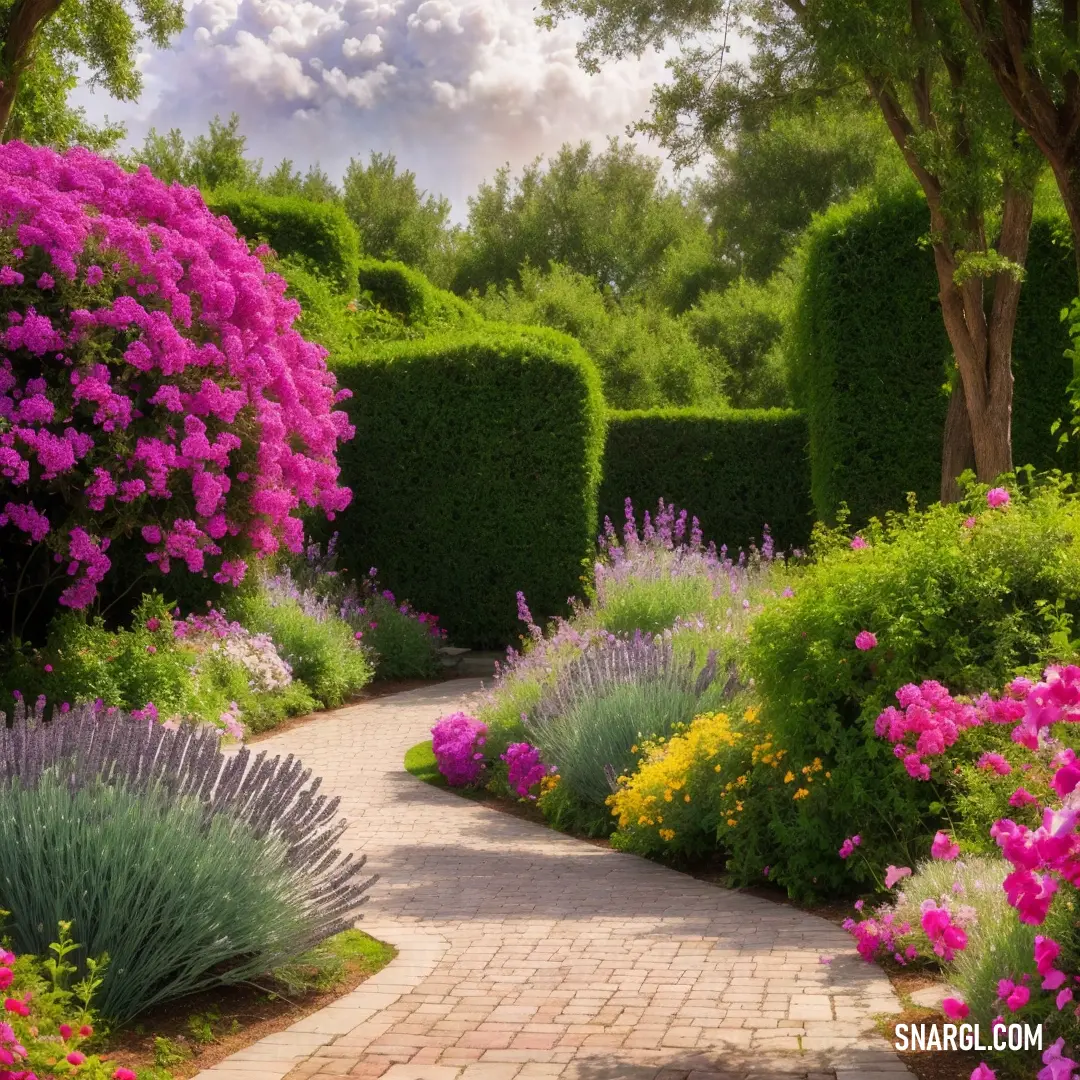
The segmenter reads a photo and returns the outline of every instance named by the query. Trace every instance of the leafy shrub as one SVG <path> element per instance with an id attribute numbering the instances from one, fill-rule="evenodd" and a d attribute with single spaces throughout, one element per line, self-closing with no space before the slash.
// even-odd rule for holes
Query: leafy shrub
<path id="1" fill-rule="evenodd" d="M 318 785 L 297 761 L 221 754 L 216 733 L 186 728 L 172 731 L 119 714 L 107 718 L 84 706 L 45 723 L 40 709 L 30 716 L 17 708 L 12 727 L 0 727 L 0 846 L 7 871 L 0 885 L 0 903 L 15 914 L 11 930 L 17 950 L 42 955 L 62 911 L 72 920 L 89 956 L 109 955 L 98 1005 L 107 1018 L 122 1021 L 158 1003 L 212 986 L 243 981 L 298 956 L 315 943 L 350 925 L 371 881 L 358 881 L 364 863 L 334 849 L 346 822 L 332 823 L 338 802 L 317 793 Z"/>
<path id="2" fill-rule="evenodd" d="M 452 293 L 438 288 L 421 273 L 399 262 L 386 262 L 371 258 L 363 258 L 360 263 L 356 280 L 360 289 L 378 307 L 401 319 L 406 327 L 425 334 L 477 328 L 482 322 L 470 305 Z"/>
<path id="3" fill-rule="evenodd" d="M 182 562 L 191 573 L 207 573 L 222 585 L 242 579 L 250 549 L 265 553 L 300 542 L 300 505 L 332 513 L 348 503 L 349 492 L 337 484 L 336 444 L 350 434 L 345 413 L 335 408 L 335 386 L 320 349 L 292 329 L 298 307 L 282 295 L 284 287 L 191 189 L 165 186 L 144 169 L 133 175 L 81 148 L 64 154 L 11 142 L 0 148 L 0 184 L 11 209 L 0 226 L 1 313 L 5 315 L 4 357 L 0 364 L 0 413 L 11 428 L 0 468 L 13 494 L 0 513 L 0 557 L 4 562 L 6 624 L 23 637 L 16 611 L 20 590 L 33 595 L 39 614 L 57 603 L 78 610 L 90 605 L 124 550 L 163 572 Z M 114 571 L 107 588 L 126 593 L 132 582 L 117 585 Z"/>
<path id="4" fill-rule="evenodd" d="M 355 284 L 360 262 L 359 239 L 355 228 L 343 209 L 334 202 L 315 202 L 296 196 L 276 196 L 257 192 L 218 190 L 208 196 L 208 205 L 213 212 L 229 219 L 238 233 L 254 245 L 267 243 L 279 256 L 295 258 L 311 271 L 320 275 L 342 288 L 351 289 Z"/>
<path id="5" fill-rule="evenodd" d="M 293 680 L 291 671 L 267 636 L 253 634 L 215 609 L 183 619 L 175 619 L 159 594 L 148 594 L 136 608 L 130 628 L 108 629 L 100 618 L 88 620 L 83 613 L 65 613 L 54 619 L 42 649 L 16 652 L 0 674 L 0 688 L 8 700 L 16 692 L 29 701 L 43 695 L 49 702 L 73 704 L 100 700 L 103 705 L 128 710 L 148 710 L 163 720 L 196 720 L 221 726 L 233 718 L 231 734 L 243 734 L 236 722 L 242 716 L 243 728 L 255 732 L 271 728 L 287 716 L 312 711 L 317 705 L 303 684 Z"/>
<path id="6" fill-rule="evenodd" d="M 273 266 L 288 282 L 287 295 L 301 304 L 301 313 L 295 325 L 305 338 L 321 345 L 328 351 L 331 364 L 372 343 L 420 337 L 423 331 L 411 329 L 401 316 L 393 314 L 378 306 L 371 297 L 355 288 L 347 289 L 338 286 L 291 259 L 281 259 Z"/>
<path id="7" fill-rule="evenodd" d="M 930 222 L 924 197 L 910 186 L 864 193 L 823 213 L 810 228 L 804 241 L 804 271 L 795 307 L 795 325 L 788 349 L 795 404 L 806 412 L 810 435 L 813 504 L 820 519 L 832 522 L 843 503 L 857 524 L 901 506 L 911 490 L 923 504 L 936 500 L 940 490 L 941 444 L 947 401 L 943 387 L 952 357 L 941 317 L 932 251 L 920 242 Z M 1066 413 L 1073 364 L 1064 356 L 1069 340 L 1058 316 L 1076 292 L 1076 272 L 1058 210 L 1038 212 L 1031 231 L 1026 282 L 1021 295 L 1013 346 L 1014 396 L 1013 430 L 1015 462 L 1046 470 L 1060 464 L 1050 424 Z"/>
<path id="8" fill-rule="evenodd" d="M 324 599 L 337 616 L 350 625 L 370 656 L 377 679 L 402 679 L 434 677 L 442 668 L 438 651 L 445 641 L 446 633 L 438 625 L 438 616 L 416 610 L 406 601 L 397 600 L 393 593 L 380 587 L 376 568 L 372 567 L 361 577 L 354 577 L 346 570 L 337 570 L 339 533 L 334 533 L 324 551 L 318 542 L 310 542 L 305 549 L 303 559 L 294 556 L 286 572 L 293 582 L 298 596 L 301 592 Z"/>
<path id="9" fill-rule="evenodd" d="M 786 370 L 782 355 L 781 340 L 792 302 L 793 285 L 789 276 L 778 274 L 764 286 L 741 277 L 721 291 L 704 293 L 682 319 L 701 349 L 716 357 L 714 366 L 726 372 L 724 387 L 729 403 L 738 410 L 781 407 L 789 405 Z"/>
<path id="10" fill-rule="evenodd" d="M 622 303 L 609 292 L 602 291 L 593 278 L 554 263 L 546 273 L 525 264 L 520 270 L 520 287 L 510 283 L 499 289 L 491 285 L 483 296 L 474 297 L 473 304 L 486 319 L 513 324 L 546 326 L 575 337 L 596 364 L 601 376 L 605 399 L 611 407 L 627 409 L 677 405 L 725 405 L 723 386 L 728 371 L 718 353 L 701 351 L 685 325 L 660 307 L 633 302 Z"/>
<path id="11" fill-rule="evenodd" d="M 640 747 L 641 756 L 634 771 L 607 800 L 619 828 L 611 842 L 617 848 L 643 854 L 696 858 L 715 851 L 724 816 L 723 791 L 734 779 L 743 759 L 732 752 L 745 739 L 745 733 L 732 723 L 727 712 L 698 714 L 688 726 L 674 729 L 671 737 L 645 740 Z M 752 709 L 747 711 L 743 720 L 752 725 L 758 722 Z M 741 802 L 732 804 L 737 813 L 742 811 Z"/>
<path id="12" fill-rule="evenodd" d="M 696 509 L 706 535 L 735 549 L 760 536 L 765 524 L 781 548 L 806 546 L 811 527 L 810 478 L 806 424 L 801 414 L 783 410 L 713 412 L 697 409 L 668 409 L 643 412 L 610 412 L 600 494 L 600 513 L 619 521 L 627 496 L 637 505 L 652 505 L 658 497 Z"/>
<path id="13" fill-rule="evenodd" d="M 733 869 L 741 880 L 758 880 L 765 865 L 793 896 L 806 896 L 849 887 L 834 857 L 853 819 L 885 859 L 908 863 L 940 823 L 940 799 L 914 785 L 896 785 L 892 752 L 875 733 L 875 722 L 897 686 L 933 678 L 961 693 L 977 693 L 1034 669 L 1070 645 L 1073 621 L 1080 607 L 1080 504 L 1057 484 L 1047 482 L 1002 508 L 988 509 L 984 491 L 974 489 L 968 503 L 899 515 L 868 529 L 859 547 L 828 531 L 818 532 L 815 562 L 793 578 L 794 595 L 758 614 L 751 628 L 749 664 L 762 705 L 762 718 L 796 768 L 821 757 L 832 776 L 829 784 L 797 803 L 769 770 L 757 769 L 740 827 L 733 831 Z M 877 646 L 862 652 L 854 642 L 862 630 L 876 634 Z"/>
<path id="14" fill-rule="evenodd" d="M 575 343 L 556 333 L 502 328 L 400 343 L 336 368 L 340 378 L 354 393 L 349 406 L 358 434 L 342 462 L 355 493 L 354 510 L 341 519 L 342 553 L 346 566 L 377 566 L 391 590 L 408 594 L 416 606 L 439 613 L 452 640 L 468 647 L 492 647 L 512 641 L 515 630 L 513 595 L 523 589 L 543 617 L 566 609 L 566 598 L 576 591 L 593 543 L 603 432 L 602 401 L 596 371 Z"/>
<path id="15" fill-rule="evenodd" d="M 351 698 L 370 682 L 374 674 L 371 662 L 356 637 L 356 632 L 322 599 L 296 589 L 290 579 L 279 575 L 264 577 L 256 587 L 237 595 L 230 604 L 230 609 L 243 625 L 272 639 L 282 657 L 289 665 L 295 678 L 301 681 L 323 707 L 334 708 Z"/>

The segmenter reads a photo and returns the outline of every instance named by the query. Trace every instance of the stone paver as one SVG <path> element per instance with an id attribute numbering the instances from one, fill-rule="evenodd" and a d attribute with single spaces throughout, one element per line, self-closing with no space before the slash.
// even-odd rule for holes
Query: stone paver
<path id="1" fill-rule="evenodd" d="M 258 743 L 258 749 L 297 755 L 342 801 L 342 812 L 351 824 L 343 842 L 368 856 L 370 869 L 382 875 L 364 909 L 363 929 L 400 949 L 394 962 L 347 997 L 201 1073 L 197 1080 L 292 1080 L 340 1076 L 410 1080 L 695 1080 L 854 1080 L 911 1076 L 874 1028 L 873 1016 L 900 1010 L 884 973 L 858 959 L 847 934 L 826 921 L 790 908 L 715 887 L 638 858 L 591 845 L 425 785 L 402 770 L 404 750 L 424 738 L 438 716 L 467 705 L 479 682 L 457 680 L 345 708 Z"/>

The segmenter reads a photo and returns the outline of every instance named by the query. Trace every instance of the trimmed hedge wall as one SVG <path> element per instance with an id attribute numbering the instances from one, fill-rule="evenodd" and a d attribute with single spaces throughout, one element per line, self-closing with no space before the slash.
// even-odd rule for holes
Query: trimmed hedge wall
<path id="1" fill-rule="evenodd" d="M 580 579 L 594 552 L 600 467 L 604 438 L 604 410 L 599 375 L 578 343 L 556 332 L 499 327 L 395 343 L 364 357 L 333 365 L 340 382 L 354 393 L 347 406 L 358 433 L 339 453 L 344 482 L 354 490 L 353 503 L 338 519 L 345 567 L 362 572 L 375 565 L 383 582 L 421 608 L 437 613 L 455 644 L 484 648 L 506 646 L 525 630 L 516 618 L 516 591 L 523 590 L 535 618 L 542 620 L 567 609 L 567 598 L 582 592 Z"/>
<path id="2" fill-rule="evenodd" d="M 609 413 L 600 502 L 601 521 L 605 514 L 620 529 L 626 496 L 633 500 L 639 521 L 643 510 L 652 510 L 661 496 L 699 517 L 705 537 L 734 549 L 761 540 L 763 525 L 768 524 L 778 547 L 805 547 L 812 527 L 806 421 L 800 413 L 782 409 L 715 412 L 692 409 L 661 409 Z"/>
<path id="3" fill-rule="evenodd" d="M 947 397 L 944 387 L 951 351 L 942 321 L 932 252 L 919 242 L 928 231 L 928 214 L 922 194 L 907 187 L 891 192 L 862 194 L 825 212 L 811 227 L 804 243 L 804 273 L 796 305 L 795 328 L 788 348 L 796 404 L 806 411 L 809 430 L 812 502 L 819 517 L 832 521 L 841 503 L 847 503 L 855 523 L 905 505 L 906 493 L 913 490 L 923 505 L 939 498 L 941 448 Z M 1066 413 L 1073 364 L 1063 356 L 1070 342 L 1058 314 L 1077 290 L 1071 248 L 1055 214 L 1039 211 L 1032 228 L 1027 277 L 1022 293 L 1014 343 L 1014 462 L 1044 469 L 1070 465 L 1056 453 L 1057 438 L 1049 431 L 1052 420 Z"/>
<path id="4" fill-rule="evenodd" d="M 349 290 L 354 288 L 360 263 L 359 239 L 355 228 L 342 208 L 333 203 L 318 203 L 294 196 L 272 196 L 259 193 L 222 191 L 207 196 L 207 204 L 215 214 L 227 216 L 236 227 L 239 234 L 254 243 L 265 242 L 280 256 L 299 258 L 314 271 Z"/>

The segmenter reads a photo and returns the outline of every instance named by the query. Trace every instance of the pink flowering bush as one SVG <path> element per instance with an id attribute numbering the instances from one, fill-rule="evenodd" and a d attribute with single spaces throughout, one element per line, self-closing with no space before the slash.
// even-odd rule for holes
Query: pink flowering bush
<path id="1" fill-rule="evenodd" d="M 285 281 L 268 270 L 226 220 L 213 217 L 196 190 L 158 182 L 145 167 L 133 175 L 81 148 L 62 154 L 13 142 L 0 145 L 0 334 L 4 338 L 0 378 L 0 531 L 8 577 L 55 592 L 62 607 L 85 609 L 110 575 L 118 540 L 162 574 L 179 567 L 231 586 L 244 579 L 248 558 L 302 545 L 301 509 L 317 508 L 331 517 L 349 503 L 350 491 L 338 484 L 337 446 L 352 434 L 321 347 L 305 341 L 293 327 L 300 307 L 284 297 Z M 7 605 L 20 603 L 9 588 Z"/>
<path id="2" fill-rule="evenodd" d="M 1080 666 L 1051 664 L 1038 679 L 1014 678 L 1000 695 L 984 694 L 970 702 L 955 698 L 940 684 L 901 687 L 896 696 L 902 708 L 888 707 L 878 719 L 877 733 L 893 743 L 910 776 L 921 784 L 937 783 L 960 792 L 952 801 L 970 847 L 1000 852 L 991 862 L 983 855 L 975 884 L 984 889 L 988 882 L 998 911 L 984 913 L 975 937 L 969 940 L 967 923 L 974 922 L 975 909 L 963 901 L 974 882 L 961 874 L 965 861 L 948 835 L 938 832 L 930 851 L 945 876 L 958 874 L 950 892 L 942 890 L 940 903 L 931 896 L 923 900 L 921 927 L 934 954 L 950 969 L 950 980 L 963 994 L 949 1008 L 970 1011 L 976 1019 L 988 1024 L 1003 1016 L 1044 1024 L 1051 1038 L 1060 1035 L 1059 1053 L 1080 1046 L 1080 946 L 1075 917 L 1080 881 L 1080 762 L 1070 743 L 1078 741 L 1073 725 L 1080 722 Z M 934 735 L 921 746 L 911 739 Z M 996 749 L 987 749 L 987 738 L 996 741 Z M 864 938 L 852 927 L 861 947 Z"/>
<path id="3" fill-rule="evenodd" d="M 91 1008 L 94 993 L 100 985 L 104 963 L 89 962 L 87 975 L 78 982 L 71 982 L 77 970 L 68 957 L 79 948 L 71 939 L 71 923 L 61 923 L 49 957 L 15 956 L 7 947 L 0 947 L 0 992 L 3 996 L 3 1009 L 0 1015 L 0 1080 L 57 1080 L 71 1076 L 84 1080 L 135 1080 L 136 1072 L 105 1060 L 88 1050 L 87 1043 L 94 1038 L 95 1017 Z"/>
<path id="4" fill-rule="evenodd" d="M 487 726 L 461 711 L 440 719 L 432 729 L 432 748 L 440 772 L 450 786 L 470 786 L 479 782 L 486 768 L 484 749 Z"/>
<path id="5" fill-rule="evenodd" d="M 792 575 L 793 596 L 756 614 L 750 629 L 747 667 L 761 702 L 761 721 L 796 763 L 822 760 L 830 785 L 797 802 L 772 768 L 757 766 L 749 777 L 745 813 L 722 838 L 730 849 L 729 869 L 740 884 L 756 882 L 767 864 L 771 878 L 799 899 L 810 900 L 872 882 L 867 864 L 835 857 L 844 839 L 858 830 L 877 865 L 913 866 L 928 854 L 928 839 L 948 824 L 946 812 L 960 792 L 947 784 L 952 768 L 961 767 L 965 789 L 982 792 L 994 783 L 1013 784 L 1006 796 L 1023 783 L 1010 735 L 993 722 L 984 724 L 962 752 L 955 743 L 981 694 L 1023 675 L 1037 674 L 1075 639 L 1080 599 L 1080 502 L 1060 483 L 1049 481 L 1027 486 L 1009 483 L 1009 503 L 990 506 L 986 487 L 973 487 L 962 503 L 895 515 L 858 530 L 863 543 L 853 548 L 851 531 L 818 529 L 809 564 Z M 914 784 L 898 783 L 892 752 L 912 774 L 929 778 Z M 875 728 L 879 723 L 895 729 L 887 742 Z M 893 694 L 903 685 L 912 696 L 900 703 Z M 974 765 L 984 752 L 1001 758 L 988 757 L 980 770 Z"/>
<path id="6" fill-rule="evenodd" d="M 526 742 L 511 743 L 500 759 L 507 764 L 507 781 L 510 788 L 521 798 L 536 799 L 535 790 L 545 776 L 554 775 L 555 769 L 543 763 L 539 749 Z"/>

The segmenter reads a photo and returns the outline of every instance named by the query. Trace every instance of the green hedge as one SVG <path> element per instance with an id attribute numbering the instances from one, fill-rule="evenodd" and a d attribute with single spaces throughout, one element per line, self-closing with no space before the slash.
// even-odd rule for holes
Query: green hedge
<path id="1" fill-rule="evenodd" d="M 432 284 L 426 276 L 400 262 L 382 261 L 365 257 L 360 260 L 357 277 L 360 289 L 370 294 L 371 300 L 384 310 L 402 318 L 405 324 L 428 332 L 481 326 L 484 321 L 470 305 L 453 294 Z"/>
<path id="2" fill-rule="evenodd" d="M 357 434 L 339 453 L 344 480 L 354 491 L 353 503 L 338 519 L 345 566 L 363 571 L 374 565 L 389 589 L 439 616 L 455 644 L 473 647 L 499 647 L 515 641 L 524 628 L 517 622 L 515 593 L 522 590 L 537 619 L 566 611 L 568 597 L 581 592 L 580 578 L 594 550 L 605 417 L 597 369 L 575 341 L 556 332 L 498 327 L 400 342 L 334 365 L 339 381 L 354 392 L 348 406 Z"/>
<path id="3" fill-rule="evenodd" d="M 761 539 L 763 525 L 768 524 L 778 547 L 806 546 L 812 522 L 806 422 L 800 413 L 783 409 L 716 412 L 691 409 L 662 409 L 609 413 L 599 511 L 620 526 L 625 498 L 630 496 L 639 512 L 654 507 L 660 496 L 699 517 L 706 538 L 736 548 Z"/>
<path id="4" fill-rule="evenodd" d="M 922 194 L 907 187 L 892 191 L 863 193 L 823 214 L 811 227 L 803 244 L 804 272 L 796 305 L 794 331 L 788 348 L 795 401 L 806 412 L 809 429 L 812 498 L 818 516 L 833 521 L 841 503 L 847 503 L 856 522 L 904 506 L 906 493 L 913 490 L 923 505 L 939 498 L 941 446 L 947 399 L 944 387 L 951 351 L 942 321 L 932 252 L 923 241 L 928 231 L 928 213 Z M 1064 466 L 1049 425 L 1066 411 L 1072 364 L 1063 356 L 1069 340 L 1058 314 L 1077 290 L 1071 249 L 1055 213 L 1040 209 L 1032 229 L 1027 279 L 1022 293 L 1014 343 L 1014 462 L 1043 469 Z"/>
<path id="5" fill-rule="evenodd" d="M 211 193 L 206 199 L 213 213 L 228 216 L 240 234 L 252 242 L 266 242 L 279 256 L 298 258 L 312 270 L 351 291 L 356 280 L 360 262 L 359 238 L 355 228 L 341 207 L 332 203 L 317 203 L 294 196 L 272 196 L 259 193 L 224 191 Z"/>

